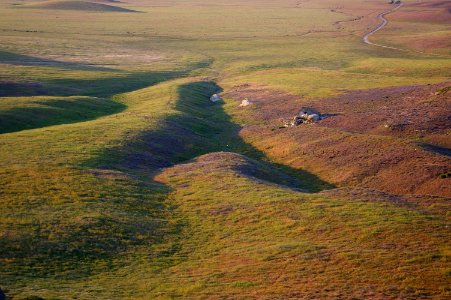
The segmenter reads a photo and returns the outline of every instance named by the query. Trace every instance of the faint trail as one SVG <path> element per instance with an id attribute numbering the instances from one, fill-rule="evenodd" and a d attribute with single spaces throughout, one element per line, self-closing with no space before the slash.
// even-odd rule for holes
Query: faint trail
<path id="1" fill-rule="evenodd" d="M 383 45 L 374 43 L 370 41 L 369 40 L 370 35 L 371 36 L 385 27 L 388 23 L 387 19 L 385 19 L 385 16 L 397 10 L 403 6 L 403 3 L 401 3 L 397 6 L 387 11 L 383 12 L 378 15 L 378 19 L 382 21 L 382 23 L 380 24 L 374 29 L 368 33 L 363 37 L 363 42 L 369 45 L 371 45 L 385 48 L 398 50 L 401 51 L 406 51 L 408 50 Z"/>
<path id="2" fill-rule="evenodd" d="M 424 52 L 410 49 L 403 49 L 395 47 L 383 45 L 371 42 L 369 39 L 372 35 L 384 28 L 388 23 L 388 21 L 389 20 L 385 19 L 385 16 L 397 10 L 402 7 L 405 3 L 400 3 L 399 5 L 387 11 L 383 12 L 378 15 L 378 19 L 382 21 L 377 27 L 368 33 L 363 37 L 363 42 L 369 45 L 375 46 L 383 48 L 396 50 L 405 52 L 409 52 L 416 53 L 429 56 L 442 57 L 451 57 L 450 55 Z"/>

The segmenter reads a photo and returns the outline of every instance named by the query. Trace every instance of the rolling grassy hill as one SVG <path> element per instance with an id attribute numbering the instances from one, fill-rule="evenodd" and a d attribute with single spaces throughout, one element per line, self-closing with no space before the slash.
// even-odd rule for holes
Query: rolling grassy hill
<path id="1" fill-rule="evenodd" d="M 286 299 L 290 298 L 385 299 L 450 298 L 451 289 L 449 187 L 451 163 L 446 151 L 451 127 L 448 120 L 450 63 L 449 48 L 434 44 L 423 54 L 406 39 L 413 26 L 420 26 L 420 32 L 437 34 L 443 23 L 428 25 L 404 16 L 373 38 L 414 51 L 397 51 L 371 47 L 361 42 L 361 36 L 376 24 L 375 13 L 387 9 L 386 1 L 293 1 L 239 0 L 210 2 L 201 0 L 177 1 L 130 1 L 119 4 L 140 14 L 103 14 L 106 4 L 77 1 L 55 2 L 28 2 L 20 6 L 0 3 L 0 175 L 0 202 L 3 210 L 0 220 L 0 286 L 13 300 L 36 296 L 46 299 Z M 329 114 L 329 118 L 310 126 L 280 129 L 283 120 L 291 117 L 304 105 L 314 106 Z M 208 100 L 213 93 L 220 93 L 224 100 L 213 104 Z M 400 122 L 383 127 L 397 115 L 402 115 Z M 249 97 L 251 106 L 238 107 L 243 98 Z M 408 11 L 418 12 L 411 0 Z M 432 110 L 430 115 L 421 115 L 423 108 Z M 394 41 L 391 37 L 395 30 L 401 38 Z"/>

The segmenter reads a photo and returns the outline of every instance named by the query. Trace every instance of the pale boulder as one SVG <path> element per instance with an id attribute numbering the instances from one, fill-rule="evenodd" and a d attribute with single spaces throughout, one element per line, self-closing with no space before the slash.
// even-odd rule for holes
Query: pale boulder
<path id="1" fill-rule="evenodd" d="M 251 103 L 248 98 L 245 98 L 241 103 L 241 104 L 238 106 L 243 107 L 250 105 Z"/>
<path id="2" fill-rule="evenodd" d="M 217 102 L 222 100 L 222 98 L 217 94 L 215 94 L 211 96 L 210 99 L 211 102 Z"/>

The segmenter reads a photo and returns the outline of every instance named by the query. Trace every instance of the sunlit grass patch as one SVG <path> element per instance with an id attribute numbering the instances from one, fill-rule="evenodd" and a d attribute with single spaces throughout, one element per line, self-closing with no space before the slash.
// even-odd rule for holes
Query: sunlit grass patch
<path id="1" fill-rule="evenodd" d="M 224 86 L 231 87 L 243 83 L 247 83 L 259 86 L 267 86 L 273 88 L 282 90 L 302 97 L 313 98 L 325 97 L 339 94 L 347 90 L 354 90 L 372 88 L 379 88 L 397 85 L 423 84 L 444 81 L 446 77 L 422 77 L 416 78 L 400 76 L 389 74 L 382 75 L 366 72 L 359 73 L 342 71 L 324 70 L 316 68 L 304 68 L 298 69 L 294 68 L 292 69 L 274 69 L 266 71 L 260 71 L 240 76 L 230 78 L 223 80 Z"/>

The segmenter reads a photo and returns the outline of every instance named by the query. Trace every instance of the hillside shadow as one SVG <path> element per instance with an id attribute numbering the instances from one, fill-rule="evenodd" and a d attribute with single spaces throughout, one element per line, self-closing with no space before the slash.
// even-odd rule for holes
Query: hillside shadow
<path id="1" fill-rule="evenodd" d="M 59 79 L 48 81 L 48 84 L 66 88 L 70 91 L 72 89 L 78 89 L 75 95 L 93 96 L 109 98 L 117 94 L 125 93 L 151 86 L 164 81 L 186 76 L 190 71 L 153 71 L 151 72 L 145 72 L 133 73 L 122 76 L 123 75 L 118 76 L 92 79 Z M 74 95 L 74 93 L 69 93 L 69 95 Z"/>
<path id="2" fill-rule="evenodd" d="M 272 162 L 266 154 L 243 140 L 239 134 L 241 127 L 232 121 L 230 116 L 225 111 L 223 107 L 223 102 L 212 103 L 208 100 L 212 94 L 222 92 L 222 89 L 213 82 L 196 82 L 183 85 L 178 90 L 180 98 L 176 105 L 176 109 L 187 116 L 191 115 L 196 117 L 194 121 L 198 123 L 197 127 L 201 128 L 201 132 L 197 130 L 196 134 L 215 140 L 212 151 L 202 151 L 198 155 L 212 152 L 223 151 L 234 152 L 256 160 L 264 165 L 264 167 L 274 170 L 274 176 L 269 176 L 256 170 L 247 170 L 248 175 L 277 184 L 284 185 L 291 188 L 301 189 L 311 192 L 318 192 L 325 189 L 329 189 L 334 187 L 333 185 L 320 179 L 318 176 L 303 170 L 295 169 L 285 165 Z M 203 94 L 198 99 L 191 97 L 189 91 L 202 89 L 203 84 L 211 85 L 211 89 L 204 89 L 208 92 Z M 188 120 L 178 120 L 178 122 L 184 123 L 188 126 L 192 123 L 190 118 L 184 117 Z M 276 173 L 282 173 L 287 176 L 276 176 Z"/>
<path id="3" fill-rule="evenodd" d="M 423 143 L 419 145 L 425 150 L 431 152 L 449 157 L 451 157 L 451 149 L 431 144 Z"/>
<path id="4" fill-rule="evenodd" d="M 42 107 L 15 108 L 2 111 L 0 104 L 0 134 L 14 132 L 22 130 L 39 128 L 47 126 L 72 123 L 92 120 L 104 116 L 118 113 L 126 109 L 126 105 L 114 99 L 115 95 L 151 86 L 161 82 L 185 76 L 192 70 L 190 69 L 181 71 L 153 72 L 134 73 L 123 77 L 102 78 L 94 80 L 85 79 L 57 80 L 51 81 L 47 84 L 35 83 L 26 83 L 0 82 L 0 97 L 14 96 L 18 97 L 25 96 L 89 96 L 98 98 L 71 101 L 63 100 L 41 101 L 33 102 L 46 106 Z M 102 102 L 100 107 L 97 103 Z"/>
<path id="5" fill-rule="evenodd" d="M 42 96 L 40 95 L 57 96 L 91 96 L 109 98 L 117 94 L 129 92 L 150 86 L 164 81 L 186 76 L 190 73 L 191 69 L 179 71 L 157 71 L 133 73 L 124 75 L 119 73 L 115 76 L 93 79 L 63 79 L 43 80 L 40 82 L 26 82 L 0 81 L 0 97 Z"/>
<path id="6" fill-rule="evenodd" d="M 76 261 L 83 257 L 87 269 L 90 262 L 95 263 L 98 259 L 108 261 L 122 253 L 127 254 L 131 248 L 143 246 L 152 249 L 152 258 L 169 257 L 180 248 L 179 239 L 187 221 L 174 215 L 174 208 L 167 198 L 172 191 L 172 187 L 150 180 L 164 168 L 189 161 L 203 154 L 222 151 L 235 152 L 254 159 L 257 163 L 245 165 L 237 164 L 236 169 L 239 173 L 292 189 L 313 192 L 334 187 L 313 174 L 270 162 L 265 154 L 244 141 L 239 135 L 240 127 L 233 122 L 225 111 L 222 103 L 211 103 L 209 97 L 214 93 L 220 92 L 221 88 L 213 82 L 205 81 L 197 81 L 180 86 L 177 91 L 179 96 L 175 106 L 178 113 L 163 120 L 159 129 L 145 132 L 117 147 L 104 150 L 94 159 L 80 164 L 83 171 L 96 176 L 98 181 L 111 184 L 111 190 L 107 192 L 117 199 L 104 204 L 111 209 L 129 210 L 130 214 L 123 217 L 120 222 L 109 216 L 105 220 L 102 216 L 94 218 L 85 226 L 76 225 L 60 240 L 45 241 L 33 248 L 33 252 L 36 257 L 50 255 L 57 266 L 66 261 Z M 61 249 L 61 245 L 72 245 L 79 240 L 77 248 Z M 89 231 L 90 226 L 101 227 L 101 231 Z M 141 216 L 140 225 L 136 224 L 137 215 Z M 119 229 L 121 224 L 126 224 L 126 230 Z M 166 265 L 172 264 L 172 260 L 168 258 Z M 143 235 L 144 231 L 146 238 L 136 238 Z M 136 184 L 136 189 L 128 192 Z M 143 227 L 143 221 L 149 223 Z M 159 247 L 164 244 L 171 247 Z"/>
<path id="7" fill-rule="evenodd" d="M 0 81 L 0 97 L 10 97 L 31 96 L 46 95 L 47 93 L 46 88 L 42 84 L 38 83 L 27 83 L 7 81 Z"/>
<path id="8" fill-rule="evenodd" d="M 38 101 L 32 103 L 42 105 L 41 107 L 22 107 L 5 110 L 0 110 L 0 134 L 15 132 L 23 130 L 32 129 L 61 124 L 67 124 L 91 120 L 107 115 L 117 113 L 123 111 L 126 107 L 125 105 L 114 101 L 104 99 L 92 98 L 69 101 L 61 99 L 62 100 Z"/>
<path id="9" fill-rule="evenodd" d="M 191 63 L 175 71 L 144 71 L 131 73 L 126 71 L 115 69 L 87 65 L 79 63 L 64 62 L 13 53 L 12 52 L 0 51 L 0 64 L 8 64 L 20 66 L 44 66 L 71 70 L 88 71 L 96 71 L 113 72 L 114 74 L 109 77 L 92 78 L 60 79 L 43 79 L 39 82 L 17 82 L 14 80 L 8 80 L 0 81 L 0 97 L 17 96 L 35 96 L 39 95 L 62 96 L 92 96 L 109 98 L 117 94 L 124 93 L 147 87 L 164 81 L 182 77 L 189 75 L 192 71 L 208 67 L 212 62 L 208 60 L 199 61 Z"/>
<path id="10" fill-rule="evenodd" d="M 118 72 L 117 69 L 108 68 L 104 67 L 85 64 L 73 62 L 67 62 L 50 59 L 42 58 L 26 55 L 18 54 L 11 52 L 4 51 L 0 51 L 0 64 L 8 64 L 18 66 L 40 66 L 51 67 L 70 70 L 96 71 L 111 71 Z"/>
<path id="11" fill-rule="evenodd" d="M 224 111 L 222 102 L 213 103 L 208 99 L 212 94 L 221 92 L 222 89 L 213 82 L 205 81 L 199 81 L 181 85 L 177 91 L 179 97 L 175 105 L 176 110 L 181 113 L 165 119 L 161 124 L 160 129 L 155 131 L 145 132 L 123 147 L 106 151 L 99 159 L 100 164 L 141 174 L 149 173 L 156 174 L 162 169 L 180 163 L 186 162 L 200 155 L 221 151 L 234 152 L 256 160 L 268 169 L 274 169 L 274 174 L 282 172 L 286 176 L 270 176 L 261 174 L 257 171 L 251 172 L 254 177 L 267 181 L 293 188 L 311 192 L 317 192 L 335 187 L 333 185 L 306 171 L 296 169 L 270 161 L 266 154 L 247 143 L 239 136 L 240 126 L 232 122 L 231 117 Z"/>
<path id="12" fill-rule="evenodd" d="M 164 81 L 170 80 L 187 76 L 193 71 L 199 69 L 207 67 L 210 65 L 211 61 L 200 61 L 188 65 L 183 69 L 175 71 L 155 71 L 131 73 L 126 75 L 118 74 L 118 76 L 93 79 L 58 79 L 47 81 L 48 84 L 66 88 L 69 91 L 77 88 L 76 94 L 68 92 L 71 95 L 80 95 L 102 97 L 108 98 L 118 94 L 125 93 L 148 87 Z"/>
<path id="13" fill-rule="evenodd" d="M 22 130 L 39 128 L 47 126 L 72 123 L 91 120 L 104 116 L 117 113 L 125 110 L 127 106 L 120 102 L 120 99 L 114 99 L 113 96 L 151 86 L 161 82 L 183 77 L 188 75 L 194 70 L 206 67 L 211 63 L 208 61 L 201 61 L 188 65 L 185 70 L 173 71 L 168 71 L 132 73 L 126 76 L 94 79 L 64 79 L 48 81 L 44 84 L 38 83 L 28 83 L 0 82 L 0 97 L 19 96 L 91 96 L 105 99 L 92 99 L 80 100 L 76 102 L 63 100 L 33 102 L 47 107 L 14 108 L 7 110 L 0 110 L 0 134 L 14 132 Z M 98 101 L 103 101 L 104 106 L 93 105 Z"/>

